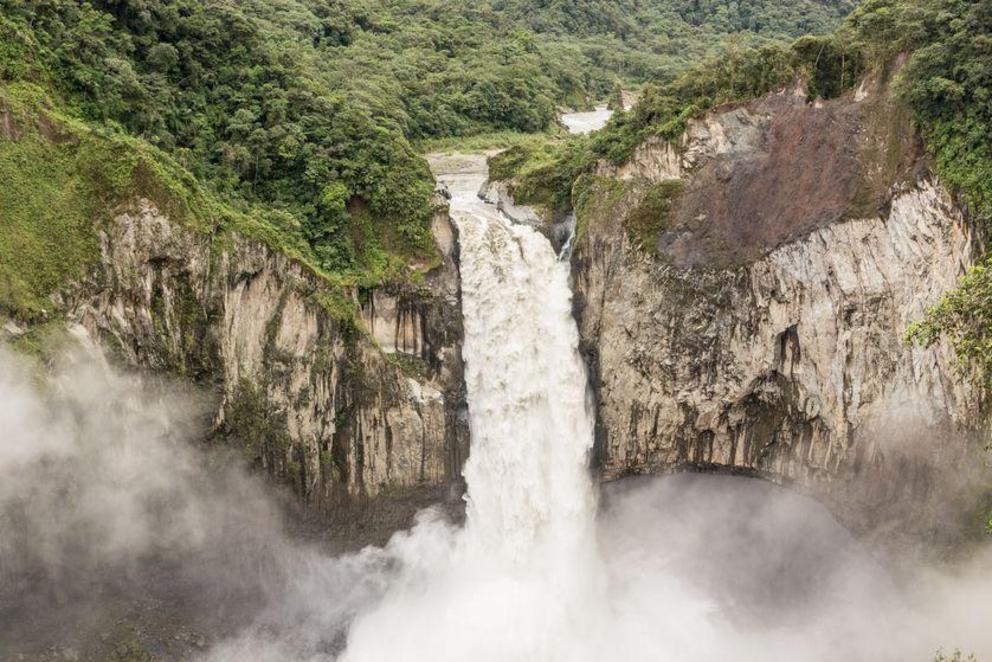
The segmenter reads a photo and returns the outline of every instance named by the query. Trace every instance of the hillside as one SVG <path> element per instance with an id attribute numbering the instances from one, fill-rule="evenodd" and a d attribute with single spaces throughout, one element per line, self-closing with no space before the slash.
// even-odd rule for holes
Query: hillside
<path id="1" fill-rule="evenodd" d="M 632 159 L 637 147 L 653 140 L 677 140 L 692 120 L 713 109 L 748 102 L 802 80 L 809 101 L 820 102 L 848 94 L 866 75 L 895 76 L 891 92 L 924 140 L 933 169 L 986 238 L 992 216 L 992 152 L 988 138 L 992 130 L 990 59 L 985 36 L 992 31 L 992 11 L 987 3 L 974 0 L 928 0 L 924 2 L 870 0 L 853 12 L 835 32 L 819 37 L 805 36 L 788 45 L 775 44 L 739 51 L 705 63 L 672 80 L 656 82 L 646 88 L 641 102 L 630 112 L 616 114 L 607 129 L 589 137 L 553 141 L 509 150 L 493 162 L 495 176 L 512 180 L 511 188 L 520 202 L 539 205 L 558 217 L 595 196 L 589 176 L 604 161 L 620 167 Z M 926 344 L 935 342 L 942 333 L 952 338 L 962 358 L 976 366 L 983 381 L 992 378 L 992 327 L 987 294 L 992 288 L 989 267 L 979 263 L 962 282 L 960 288 L 931 309 L 926 319 L 912 326 L 908 335 Z M 671 190 L 654 203 L 658 211 L 647 223 L 630 228 L 633 238 L 650 248 L 666 218 L 666 210 L 678 205 L 680 191 Z M 884 176 L 877 181 L 863 181 L 840 215 L 867 213 L 890 182 Z M 900 166 L 897 161 L 877 163 L 874 172 L 882 174 Z M 889 116 L 890 121 L 899 122 L 899 114 Z"/>
<path id="2" fill-rule="evenodd" d="M 261 220 L 265 232 L 341 282 L 367 284 L 411 279 L 407 266 L 434 262 L 428 230 L 433 183 L 426 165 L 415 153 L 410 141 L 497 131 L 537 132 L 553 130 L 560 105 L 581 106 L 608 95 L 618 83 L 635 84 L 680 70 L 700 56 L 723 48 L 827 29 L 849 8 L 846 2 L 681 3 L 671 2 L 530 3 L 522 1 L 477 3 L 404 1 L 157 2 L 0 1 L 0 82 L 4 104 L 34 114 L 46 106 L 120 142 L 139 138 L 140 149 L 169 159 L 223 205 Z M 11 284 L 42 264 L 5 274 L 3 308 L 22 316 L 31 305 L 24 297 L 45 296 L 61 277 L 51 272 L 42 282 Z M 29 226 L 44 223 L 29 214 L 59 202 L 39 196 L 29 208 L 16 201 L 20 219 Z M 7 163 L 20 159 L 9 142 L 3 144 Z M 13 237 L 0 238 L 11 265 Z"/>

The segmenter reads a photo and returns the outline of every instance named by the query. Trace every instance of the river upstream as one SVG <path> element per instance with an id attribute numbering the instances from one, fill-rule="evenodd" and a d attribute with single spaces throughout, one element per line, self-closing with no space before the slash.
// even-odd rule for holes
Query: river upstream
<path id="1" fill-rule="evenodd" d="M 567 128 L 570 133 L 577 134 L 586 134 L 600 129 L 604 127 L 614 112 L 603 106 L 598 106 L 592 111 L 570 113 L 564 114 L 561 119 L 563 125 Z"/>

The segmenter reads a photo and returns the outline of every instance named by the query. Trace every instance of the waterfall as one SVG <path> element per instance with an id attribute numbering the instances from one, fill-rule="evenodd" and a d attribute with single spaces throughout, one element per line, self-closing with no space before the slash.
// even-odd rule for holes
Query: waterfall
<path id="1" fill-rule="evenodd" d="M 486 175 L 479 170 L 442 177 L 451 192 L 451 214 L 459 228 L 466 367 L 472 446 L 464 472 L 467 484 L 467 521 L 461 531 L 427 519 L 395 545 L 408 567 L 376 610 L 359 618 L 350 632 L 346 661 L 419 660 L 577 660 L 591 654 L 586 646 L 570 645 L 576 631 L 589 633 L 597 626 L 587 605 L 596 601 L 602 585 L 594 532 L 595 500 L 587 463 L 593 439 L 593 421 L 584 365 L 578 351 L 578 334 L 572 314 L 567 262 L 559 261 L 547 239 L 532 228 L 514 224 L 476 195 Z"/>
<path id="2" fill-rule="evenodd" d="M 452 213 L 460 232 L 467 390 L 469 399 L 472 448 L 465 472 L 468 488 L 467 539 L 481 551 L 495 549 L 510 557 L 530 559 L 535 547 L 548 541 L 571 545 L 586 541 L 594 507 L 587 465 L 593 436 L 593 422 L 587 396 L 585 368 L 578 351 L 578 334 L 572 314 L 567 264 L 559 261 L 547 239 L 529 226 L 514 225 L 477 196 L 471 178 L 453 189 Z"/>

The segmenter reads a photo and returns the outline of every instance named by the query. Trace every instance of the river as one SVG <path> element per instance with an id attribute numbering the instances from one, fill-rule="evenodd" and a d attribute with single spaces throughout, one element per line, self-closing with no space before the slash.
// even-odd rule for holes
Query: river
<path id="1" fill-rule="evenodd" d="M 570 113 L 563 114 L 560 120 L 570 133 L 577 134 L 586 134 L 600 129 L 604 127 L 614 112 L 605 106 L 597 106 L 594 110 L 590 111 Z"/>

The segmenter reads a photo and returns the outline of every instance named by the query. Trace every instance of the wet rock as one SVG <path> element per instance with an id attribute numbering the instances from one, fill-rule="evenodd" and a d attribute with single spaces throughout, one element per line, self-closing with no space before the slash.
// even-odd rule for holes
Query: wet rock
<path id="1" fill-rule="evenodd" d="M 643 143 L 624 166 L 601 165 L 597 174 L 624 186 L 622 198 L 597 216 L 578 220 L 585 229 L 574 250 L 572 262 L 582 347 L 591 369 L 598 411 L 597 460 L 605 478 L 686 468 L 741 470 L 816 493 L 852 526 L 865 530 L 902 517 L 934 521 L 940 512 L 919 507 L 918 496 L 935 498 L 941 487 L 961 481 L 979 464 L 969 452 L 982 425 L 978 394 L 958 372 L 953 352 L 945 342 L 924 350 L 905 341 L 906 328 L 953 286 L 974 258 L 972 232 L 948 193 L 926 171 L 916 135 L 906 131 L 883 85 L 815 107 L 795 88 L 745 106 L 718 110 L 693 123 L 674 145 L 654 138 Z M 635 241 L 626 224 L 651 187 L 674 178 L 684 183 L 668 224 L 659 224 L 659 244 L 647 249 Z M 884 109 L 892 122 L 883 129 L 876 126 Z M 897 513 L 900 503 L 915 503 L 918 509 Z"/>
<path id="2" fill-rule="evenodd" d="M 215 395 L 214 434 L 243 449 L 255 463 L 292 487 L 310 509 L 328 511 L 345 501 L 374 497 L 384 490 L 433 487 L 456 480 L 467 443 L 467 431 L 458 419 L 464 403 L 460 353 L 461 331 L 457 269 L 457 239 L 442 209 L 433 224 L 443 256 L 442 264 L 427 275 L 424 287 L 345 292 L 361 304 L 362 320 L 350 321 L 324 302 L 326 286 L 304 266 L 262 244 L 233 235 L 220 251 L 210 238 L 174 223 L 145 199 L 114 218 L 100 236 L 102 262 L 91 278 L 64 296 L 68 317 L 127 363 L 175 374 L 202 384 Z"/>

